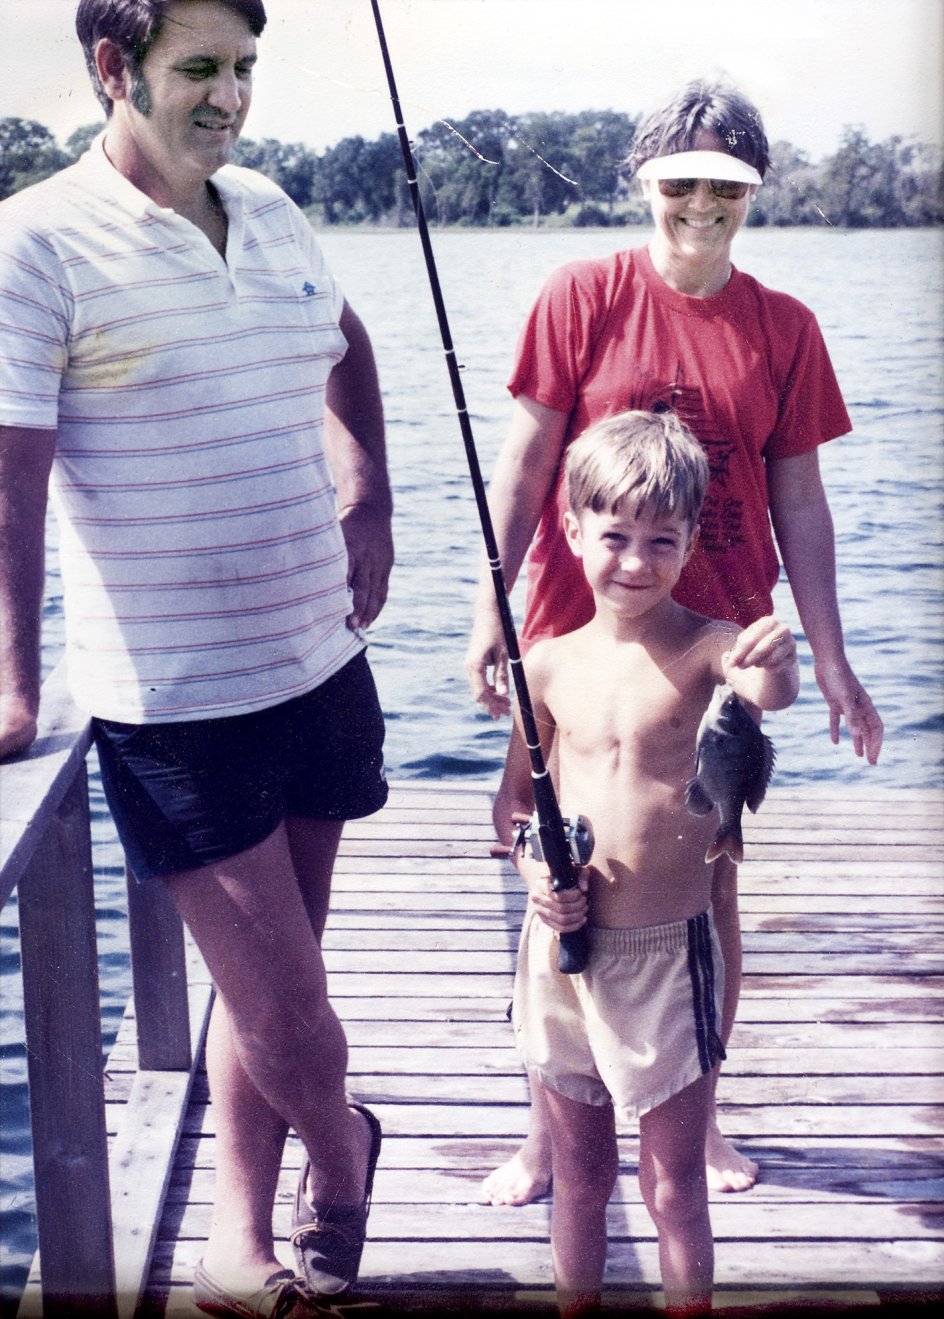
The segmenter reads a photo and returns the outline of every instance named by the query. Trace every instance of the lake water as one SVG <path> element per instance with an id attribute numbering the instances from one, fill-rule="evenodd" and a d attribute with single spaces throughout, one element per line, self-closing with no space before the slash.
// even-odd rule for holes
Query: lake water
<path id="1" fill-rule="evenodd" d="M 856 760 L 847 741 L 831 745 L 826 713 L 803 645 L 803 691 L 794 707 L 764 720 L 778 750 L 776 785 L 842 784 L 854 787 L 944 787 L 944 644 L 942 524 L 944 384 L 941 380 L 944 234 L 926 231 L 747 230 L 736 239 L 735 262 L 767 285 L 793 293 L 817 313 L 853 420 L 854 433 L 821 449 L 822 466 L 836 526 L 840 593 L 849 657 L 886 721 L 886 743 L 877 769 Z M 371 659 L 388 722 L 387 760 L 390 777 L 495 781 L 503 760 L 508 725 L 493 723 L 470 702 L 462 666 L 480 552 L 480 535 L 453 400 L 416 233 L 325 232 L 321 238 L 331 264 L 374 339 L 385 397 L 390 465 L 396 498 L 396 564 L 388 606 L 371 633 Z M 482 466 L 486 474 L 502 441 L 510 404 L 504 386 L 522 319 L 545 276 L 562 262 L 645 242 L 645 231 L 514 231 L 433 234 L 434 248 Z M 28 1126 L 15 903 L 2 913 L 3 956 L 0 983 L 0 1287 L 7 1298 L 20 1288 L 34 1244 Z M 130 991 L 122 862 L 94 779 L 93 803 L 104 1031 L 111 1039 Z M 46 623 L 46 665 L 57 658 L 61 629 L 53 560 Z M 780 586 L 775 607 L 799 632 L 788 589 Z"/>

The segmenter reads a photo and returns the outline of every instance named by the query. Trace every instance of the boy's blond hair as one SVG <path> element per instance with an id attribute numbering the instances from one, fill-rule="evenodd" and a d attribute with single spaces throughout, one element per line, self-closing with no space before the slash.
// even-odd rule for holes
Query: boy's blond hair
<path id="1" fill-rule="evenodd" d="M 682 517 L 693 530 L 697 523 L 709 480 L 708 464 L 702 448 L 673 412 L 626 411 L 592 425 L 568 448 L 565 461 L 570 507 L 575 516 L 588 508 L 595 512 L 614 512 L 618 504 L 627 499 L 633 503 L 636 517 L 644 510 L 654 517 Z"/>

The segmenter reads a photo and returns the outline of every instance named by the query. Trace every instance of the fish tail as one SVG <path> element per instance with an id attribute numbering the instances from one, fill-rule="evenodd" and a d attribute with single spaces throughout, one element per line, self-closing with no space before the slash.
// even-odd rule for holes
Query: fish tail
<path id="1" fill-rule="evenodd" d="M 707 850 L 705 859 L 707 863 L 713 861 L 725 852 L 735 864 L 740 864 L 743 860 L 744 853 L 742 832 L 739 820 L 723 821 L 714 839 Z"/>

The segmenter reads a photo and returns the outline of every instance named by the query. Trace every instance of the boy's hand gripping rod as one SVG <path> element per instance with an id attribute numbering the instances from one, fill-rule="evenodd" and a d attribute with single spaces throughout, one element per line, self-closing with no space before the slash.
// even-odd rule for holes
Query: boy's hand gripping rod
<path id="1" fill-rule="evenodd" d="M 588 860 L 592 844 L 586 824 L 579 816 L 572 827 L 564 822 L 543 755 L 518 644 L 493 527 L 435 261 L 416 177 L 416 168 L 404 122 L 377 0 L 371 0 L 372 8 L 397 127 L 398 136 L 427 269 L 475 497 L 530 760 L 540 851 L 550 870 L 552 887 L 557 890 L 576 886 L 580 867 Z M 562 972 L 573 974 L 583 970 L 587 960 L 587 926 L 560 935 L 559 967 Z"/>

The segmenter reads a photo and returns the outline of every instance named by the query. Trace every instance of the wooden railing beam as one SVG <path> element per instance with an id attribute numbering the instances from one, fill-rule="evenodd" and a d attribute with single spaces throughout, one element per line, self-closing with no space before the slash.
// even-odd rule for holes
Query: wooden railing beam
<path id="1" fill-rule="evenodd" d="M 127 876 L 129 925 L 139 1066 L 142 1071 L 190 1070 L 192 1061 L 190 1034 L 186 956 L 182 923 L 161 881 L 139 884 L 129 870 Z"/>
<path id="2" fill-rule="evenodd" d="M 82 762 L 19 880 L 19 910 L 25 1022 L 38 1229 L 45 1319 L 86 1314 L 109 1318 L 117 1313 L 103 1077 L 103 1061 L 87 776 Z"/>
<path id="3" fill-rule="evenodd" d="M 0 765 L 0 904 L 4 905 L 14 890 L 45 830 L 84 762 L 90 746 L 89 718 L 76 708 L 67 689 L 64 664 L 59 664 L 43 685 L 38 736 L 28 751 L 15 760 Z"/>

